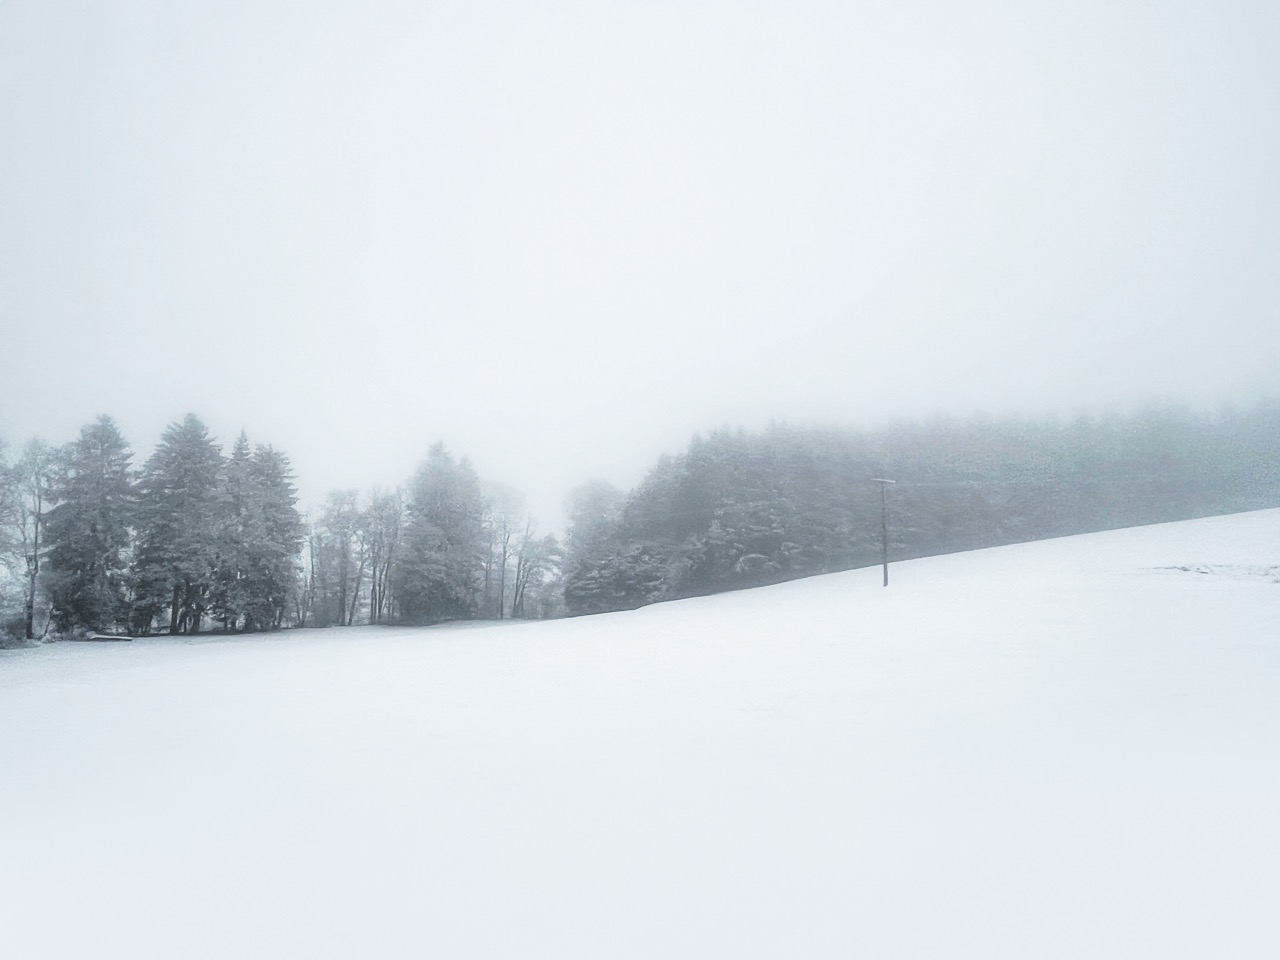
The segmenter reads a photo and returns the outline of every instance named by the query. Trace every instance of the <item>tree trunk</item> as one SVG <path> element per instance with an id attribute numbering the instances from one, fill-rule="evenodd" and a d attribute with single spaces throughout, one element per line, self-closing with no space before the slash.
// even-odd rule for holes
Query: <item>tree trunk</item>
<path id="1" fill-rule="evenodd" d="M 394 556 L 396 531 L 388 545 L 382 571 L 382 583 L 379 593 L 379 608 L 380 622 L 389 622 L 392 618 L 392 599 L 390 587 L 390 574 Z"/>
<path id="2" fill-rule="evenodd" d="M 25 616 L 25 635 L 28 640 L 34 639 L 34 610 L 40 559 L 40 532 L 43 509 L 41 495 L 37 492 L 32 513 L 32 541 L 30 555 L 28 562 L 28 579 L 26 600 L 24 612 Z"/>
<path id="3" fill-rule="evenodd" d="M 359 601 L 361 583 L 362 583 L 365 565 L 365 560 L 362 555 L 356 571 L 349 610 L 346 619 L 346 623 L 348 626 L 352 625 Z"/>
<path id="4" fill-rule="evenodd" d="M 506 576 L 509 555 L 510 533 L 505 531 L 502 538 L 502 544 L 499 571 L 498 620 L 504 619 Z"/>
<path id="5" fill-rule="evenodd" d="M 38 551 L 31 558 L 28 564 L 29 575 L 24 609 L 25 631 L 26 640 L 34 639 L 34 604 L 38 572 Z"/>

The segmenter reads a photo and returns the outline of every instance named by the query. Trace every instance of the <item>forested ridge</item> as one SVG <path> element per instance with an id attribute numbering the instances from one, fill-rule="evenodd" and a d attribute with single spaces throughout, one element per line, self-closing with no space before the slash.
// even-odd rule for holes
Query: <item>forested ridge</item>
<path id="1" fill-rule="evenodd" d="M 0 456 L 0 633 L 12 639 L 87 633 L 179 634 L 373 623 L 424 623 L 473 618 L 542 618 L 617 610 L 880 563 L 884 549 L 895 560 L 1104 529 L 1280 506 L 1280 405 L 1269 402 L 1212 416 L 1167 408 L 1134 416 L 1051 420 L 937 420 L 870 431 L 822 430 L 776 426 L 760 433 L 724 430 L 696 438 L 681 455 L 663 457 L 631 492 L 592 480 L 570 492 L 564 538 L 538 530 L 517 490 L 481 481 L 470 464 L 436 443 L 402 489 L 332 492 L 311 517 L 300 512 L 290 461 L 284 453 L 240 435 L 226 453 L 193 414 L 168 426 L 155 450 L 140 463 L 111 418 L 100 417 L 62 448 L 33 439 L 15 457 Z"/>
<path id="2" fill-rule="evenodd" d="M 1209 417 L 1178 410 L 1153 411 L 1137 416 L 1040 421 L 978 419 L 906 424 L 873 432 L 802 430 L 779 426 L 758 435 L 725 430 L 694 441 L 684 455 L 664 458 L 630 495 L 600 486 L 579 493 L 571 519 L 564 590 L 568 612 L 576 614 L 628 608 L 659 600 L 700 595 L 875 564 L 883 554 L 882 479 L 896 481 L 885 488 L 889 558 L 904 559 L 1017 542 L 1280 505 L 1280 406 L 1261 404 L 1250 410 Z"/>

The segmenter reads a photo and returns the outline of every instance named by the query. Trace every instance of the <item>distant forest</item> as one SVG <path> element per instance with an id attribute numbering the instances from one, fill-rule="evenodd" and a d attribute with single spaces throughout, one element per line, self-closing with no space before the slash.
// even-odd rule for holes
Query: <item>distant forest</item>
<path id="1" fill-rule="evenodd" d="M 864 432 L 773 427 L 759 434 L 721 430 L 693 440 L 686 453 L 662 458 L 630 493 L 594 480 L 570 492 L 564 539 L 536 530 L 515 490 L 482 482 L 469 463 L 436 444 L 404 488 L 392 491 L 334 491 L 312 518 L 301 515 L 288 457 L 241 434 L 226 454 L 195 415 L 169 426 L 155 451 L 140 466 L 112 419 L 102 416 L 61 448 L 34 439 L 12 458 L 0 446 L 0 635 L 15 639 L 93 633 L 149 635 L 378 623 L 424 624 L 459 619 L 546 618 L 634 608 L 657 601 L 716 593 L 879 563 L 886 544 L 891 561 L 1120 527 L 1280 506 L 1280 404 L 1267 401 L 1247 410 L 1205 415 L 1179 409 L 1075 420 L 938 420 Z"/>

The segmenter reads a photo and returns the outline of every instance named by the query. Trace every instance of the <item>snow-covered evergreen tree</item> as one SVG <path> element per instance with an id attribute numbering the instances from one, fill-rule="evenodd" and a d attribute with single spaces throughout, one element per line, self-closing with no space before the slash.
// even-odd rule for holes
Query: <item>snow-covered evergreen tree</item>
<path id="1" fill-rule="evenodd" d="M 472 617 L 476 611 L 482 584 L 481 574 L 487 545 L 483 528 L 484 504 L 477 475 L 465 459 L 456 463 L 442 444 L 435 444 L 410 485 L 403 549 L 396 567 L 396 591 L 402 618 L 409 623 L 422 623 Z"/>
<path id="2" fill-rule="evenodd" d="M 297 493 L 288 456 L 268 445 L 258 445 L 249 461 L 246 470 L 247 485 L 252 497 L 253 536 L 248 540 L 247 568 L 244 586 L 245 604 L 245 629 L 276 629 L 284 625 L 287 613 L 292 606 L 296 587 L 299 554 L 303 545 L 304 525 L 297 508 Z"/>
<path id="3" fill-rule="evenodd" d="M 202 421 L 189 413 L 182 422 L 169 425 L 156 450 L 145 464 L 138 489 L 139 542 L 134 569 L 134 629 L 149 633 L 156 619 L 167 611 L 170 634 L 198 632 L 217 588 L 226 498 L 223 457 Z"/>
<path id="4" fill-rule="evenodd" d="M 222 497 L 216 525 L 216 540 L 217 564 L 210 593 L 209 613 L 228 630 L 239 628 L 250 604 L 254 553 L 265 536 L 261 498 L 252 474 L 251 452 L 247 435 L 242 431 L 225 463 Z"/>
<path id="5" fill-rule="evenodd" d="M 63 632 L 74 629 L 114 630 L 128 621 L 127 576 L 134 506 L 129 446 L 110 417 L 104 416 L 82 429 L 79 438 L 64 449 L 51 497 L 56 504 L 49 513 L 46 525 L 48 589 L 55 628 Z"/>

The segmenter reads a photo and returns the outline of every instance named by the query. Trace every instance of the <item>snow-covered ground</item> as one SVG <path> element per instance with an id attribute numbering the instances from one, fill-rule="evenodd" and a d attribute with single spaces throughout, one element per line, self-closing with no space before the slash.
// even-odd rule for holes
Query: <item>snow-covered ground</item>
<path id="1" fill-rule="evenodd" d="M 302 631 L 271 637 L 60 645 L 0 653 L 0 953 L 9 957 L 605 957 L 1130 958 L 1280 957 L 1280 510 L 987 550 L 896 565 L 887 591 L 875 569 L 575 621 L 438 628 Z"/>

